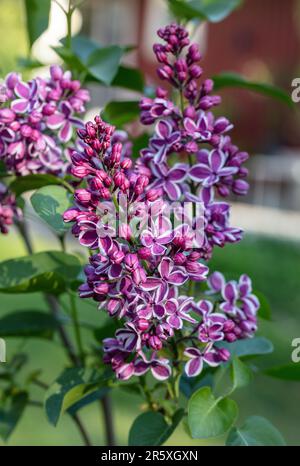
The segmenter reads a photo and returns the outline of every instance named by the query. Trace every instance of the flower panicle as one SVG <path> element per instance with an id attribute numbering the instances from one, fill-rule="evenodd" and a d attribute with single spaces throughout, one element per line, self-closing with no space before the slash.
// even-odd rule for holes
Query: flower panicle
<path id="1" fill-rule="evenodd" d="M 50 76 L 46 78 L 37 77 L 27 82 L 22 80 L 22 76 L 14 72 L 8 75 L 0 91 L 0 101 L 2 105 L 0 112 L 0 157 L 4 162 L 9 173 L 14 175 L 21 176 L 38 173 L 48 173 L 62 176 L 67 172 L 69 164 L 68 159 L 69 144 L 74 144 L 77 128 L 83 127 L 83 122 L 80 117 L 85 111 L 85 105 L 90 99 L 89 92 L 81 86 L 80 81 L 72 79 L 71 71 L 63 71 L 60 66 L 54 65 L 50 67 Z"/>

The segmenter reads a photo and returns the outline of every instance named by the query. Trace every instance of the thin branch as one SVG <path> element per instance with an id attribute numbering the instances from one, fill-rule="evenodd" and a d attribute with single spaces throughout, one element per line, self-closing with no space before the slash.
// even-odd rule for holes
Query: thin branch
<path id="1" fill-rule="evenodd" d="M 86 446 L 92 446 L 92 443 L 81 421 L 78 415 L 76 414 L 75 414 L 71 416 L 77 426 L 79 431 L 80 431 L 82 437 Z"/>
<path id="2" fill-rule="evenodd" d="M 64 8 L 58 1 L 59 0 L 51 0 L 57 5 L 58 5 L 61 10 L 66 14 L 67 14 L 67 12 Z"/>
<path id="3" fill-rule="evenodd" d="M 106 445 L 109 446 L 114 446 L 116 445 L 114 432 L 112 415 L 111 402 L 109 395 L 105 395 L 100 401 L 102 408 L 103 417 L 105 429 L 106 441 Z"/>

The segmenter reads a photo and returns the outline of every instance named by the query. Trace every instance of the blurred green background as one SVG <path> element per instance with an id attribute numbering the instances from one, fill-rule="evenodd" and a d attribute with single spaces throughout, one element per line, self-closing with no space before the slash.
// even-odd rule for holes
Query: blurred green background
<path id="1" fill-rule="evenodd" d="M 300 337 L 300 242 L 255 234 L 246 234 L 245 239 L 238 245 L 228 246 L 224 249 L 216 251 L 210 266 L 211 270 L 219 270 L 225 273 L 227 278 L 237 278 L 242 272 L 252 276 L 254 289 L 263 292 L 267 297 L 272 307 L 272 322 L 260 322 L 259 333 L 271 339 L 275 348 L 274 353 L 266 357 L 260 362 L 264 367 L 290 362 L 292 338 Z M 268 418 L 282 433 L 288 444 L 300 445 L 300 392 L 298 383 L 284 382 L 261 375 L 257 375 L 251 385 L 235 394 L 240 407 L 240 422 L 249 415 L 257 414 Z M 49 425 L 41 408 L 29 407 L 9 440 L 8 445 L 75 445 L 82 443 L 74 424 L 64 415 L 56 428 Z M 0 69 L 2 77 L 10 70 L 18 68 L 17 59 L 27 54 L 27 43 L 24 20 L 22 13 L 21 0 L 0 0 L 0 28 L 1 32 L 0 49 Z M 41 367 L 43 371 L 42 378 L 50 384 L 61 370 L 65 362 L 63 353 L 55 342 L 37 339 L 29 343 L 8 339 L 7 343 L 8 361 L 16 349 L 20 347 L 30 353 L 30 366 L 33 370 Z M 118 444 L 126 445 L 130 426 L 141 409 L 141 400 L 136 396 L 117 389 L 113 395 L 113 410 L 117 433 Z M 42 297 L 38 294 L 21 296 L 0 295 L 0 317 L 16 309 L 28 309 L 47 310 Z M 100 406 L 95 403 L 82 410 L 82 418 L 90 433 L 94 445 L 100 445 L 104 443 Z M 0 247 L 0 260 L 16 257 L 26 253 L 23 246 L 15 231 L 5 237 L 1 236 Z M 38 234 L 39 239 L 34 244 L 36 251 L 58 249 L 59 246 L 45 228 L 35 222 L 31 226 Z M 80 316 L 83 321 L 95 324 L 103 318 L 97 308 L 84 302 L 80 302 Z M 191 441 L 181 426 L 167 442 L 171 445 L 191 445 L 206 444 L 198 441 Z M 42 390 L 35 388 L 35 399 L 42 400 Z M 222 439 L 216 439 L 216 444 L 222 443 Z M 86 341 L 90 338 L 86 332 Z"/>

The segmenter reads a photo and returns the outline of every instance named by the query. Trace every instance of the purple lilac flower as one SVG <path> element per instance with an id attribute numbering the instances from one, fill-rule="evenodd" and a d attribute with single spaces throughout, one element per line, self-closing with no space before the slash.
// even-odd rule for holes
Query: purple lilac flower
<path id="1" fill-rule="evenodd" d="M 187 164 L 176 163 L 170 170 L 166 163 L 155 164 L 155 163 L 151 165 L 153 176 L 155 177 L 155 181 L 150 185 L 153 188 L 161 188 L 171 201 L 175 201 L 180 200 L 182 193 L 181 186 L 187 175 L 189 169 Z"/>
<path id="2" fill-rule="evenodd" d="M 160 164 L 165 160 L 167 153 L 169 153 L 176 142 L 177 143 L 180 139 L 180 131 L 174 131 L 172 126 L 170 122 L 166 121 L 160 121 L 156 126 L 154 137 L 151 138 L 151 147 L 154 153 L 153 159 L 156 164 Z"/>
<path id="3" fill-rule="evenodd" d="M 256 318 L 259 302 L 252 292 L 250 279 L 244 275 L 236 282 L 227 282 L 221 273 L 215 272 L 208 276 L 207 261 L 212 257 L 213 249 L 241 239 L 241 230 L 230 225 L 230 207 L 227 202 L 219 200 L 217 196 L 227 197 L 230 193 L 243 194 L 247 191 L 246 170 L 243 165 L 249 155 L 233 145 L 227 133 L 233 127 L 225 117 L 215 118 L 210 110 L 221 102 L 218 96 L 211 95 L 214 82 L 206 80 L 198 84 L 203 71 L 199 65 L 200 55 L 197 45 L 190 44 L 188 34 L 183 26 L 172 24 L 157 32 L 163 43 L 153 45 L 159 63 L 158 76 L 169 83 L 181 97 L 180 109 L 168 96 L 168 90 L 157 88 L 155 99 L 143 98 L 140 104 L 142 124 L 149 125 L 155 123 L 154 135 L 135 163 L 130 159 L 130 152 L 127 139 L 98 117 L 77 132 L 82 144 L 76 143 L 70 153 L 72 165 L 71 172 L 82 184 L 75 191 L 74 206 L 65 212 L 64 220 L 73 224 L 72 233 L 92 254 L 84 271 L 87 280 L 78 288 L 81 298 L 91 298 L 112 317 L 120 320 L 120 327 L 112 337 L 103 340 L 104 362 L 110 365 L 119 379 L 124 380 L 150 372 L 159 380 L 165 380 L 184 363 L 187 376 L 193 377 L 200 374 L 205 364 L 214 368 L 230 359 L 230 351 L 221 344 L 253 336 L 257 325 Z M 197 303 L 193 296 L 186 296 L 189 281 L 207 282 L 208 290 Z M 202 204 L 203 211 L 200 224 L 197 212 L 189 218 L 182 214 L 184 200 Z M 182 222 L 175 227 L 165 215 L 165 206 L 170 200 L 178 203 L 174 216 Z M 113 212 L 117 205 L 115 213 L 119 229 L 106 225 L 104 212 Z M 54 69 L 53 80 L 61 80 L 60 72 Z M 60 115 L 57 125 L 66 124 L 66 120 Z M 55 120 L 59 107 L 49 117 Z M 175 155 L 180 156 L 180 163 L 174 163 Z M 123 209 L 122 201 L 125 197 L 127 209 Z M 9 121 L 13 116 L 8 114 L 4 117 Z"/>
<path id="4" fill-rule="evenodd" d="M 59 66 L 51 66 L 50 71 L 50 78 L 44 78 L 38 77 L 27 82 L 22 81 L 20 74 L 12 73 L 7 76 L 5 82 L 5 99 L 6 107 L 0 109 L 0 155 L 7 167 L 9 173 L 17 175 L 25 175 L 33 173 L 48 173 L 63 175 L 68 167 L 69 162 L 65 155 L 65 149 L 63 145 L 75 140 L 76 134 L 74 130 L 79 127 L 83 127 L 83 122 L 79 117 L 85 112 L 85 105 L 89 100 L 89 92 L 83 89 L 78 81 L 72 79 L 71 72 L 64 72 Z"/>
<path id="5" fill-rule="evenodd" d="M 189 175 L 192 180 L 197 182 L 201 182 L 203 187 L 209 187 L 213 185 L 218 183 L 222 177 L 230 176 L 238 172 L 238 167 L 226 167 L 226 159 L 225 154 L 221 151 L 215 149 L 209 153 L 202 150 L 203 158 L 204 159 L 202 163 L 194 165 L 190 170 Z M 206 157 L 203 155 L 206 154 Z M 206 161 L 204 164 L 204 160 Z"/>
<path id="6" fill-rule="evenodd" d="M 221 351 L 217 348 L 213 348 L 212 346 L 207 346 L 204 351 L 194 347 L 185 348 L 184 355 L 189 358 L 189 361 L 186 363 L 185 368 L 186 375 L 189 377 L 194 377 L 200 374 L 203 368 L 203 364 L 205 363 L 212 367 L 217 367 L 220 363 L 225 362 L 229 359 L 230 353 L 226 350 Z"/>
<path id="7" fill-rule="evenodd" d="M 7 234 L 9 230 L 9 227 L 13 224 L 14 218 L 20 219 L 22 215 L 21 210 L 17 207 L 16 200 L 14 194 L 10 193 L 7 187 L 2 183 L 0 183 L 0 232 L 3 234 Z"/>

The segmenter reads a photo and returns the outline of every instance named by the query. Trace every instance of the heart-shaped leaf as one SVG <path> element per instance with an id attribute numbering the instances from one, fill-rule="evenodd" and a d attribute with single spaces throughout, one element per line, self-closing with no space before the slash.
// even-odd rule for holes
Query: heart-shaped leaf
<path id="1" fill-rule="evenodd" d="M 222 435 L 228 431 L 236 419 L 238 414 L 238 409 L 235 401 L 228 398 L 215 398 L 210 387 L 203 387 L 194 393 L 188 403 L 188 423 L 192 437 L 202 439 L 216 437 Z"/>
<path id="2" fill-rule="evenodd" d="M 63 221 L 63 213 L 71 206 L 71 198 L 70 193 L 67 192 L 66 189 L 59 186 L 45 186 L 36 191 L 30 198 L 33 207 L 37 215 L 59 234 L 63 234 L 70 226 Z"/>
<path id="3" fill-rule="evenodd" d="M 173 415 L 172 424 L 168 424 L 161 413 L 155 412 L 149 412 L 139 415 L 135 420 L 130 430 L 129 437 L 129 446 L 158 446 L 163 444 L 172 434 L 182 419 L 185 410 L 180 409 Z"/>
<path id="4" fill-rule="evenodd" d="M 256 416 L 252 416 L 247 419 L 242 427 L 239 428 L 235 427 L 231 430 L 227 439 L 226 444 L 228 446 L 284 446 L 285 442 L 281 434 L 269 421 L 262 417 Z"/>

